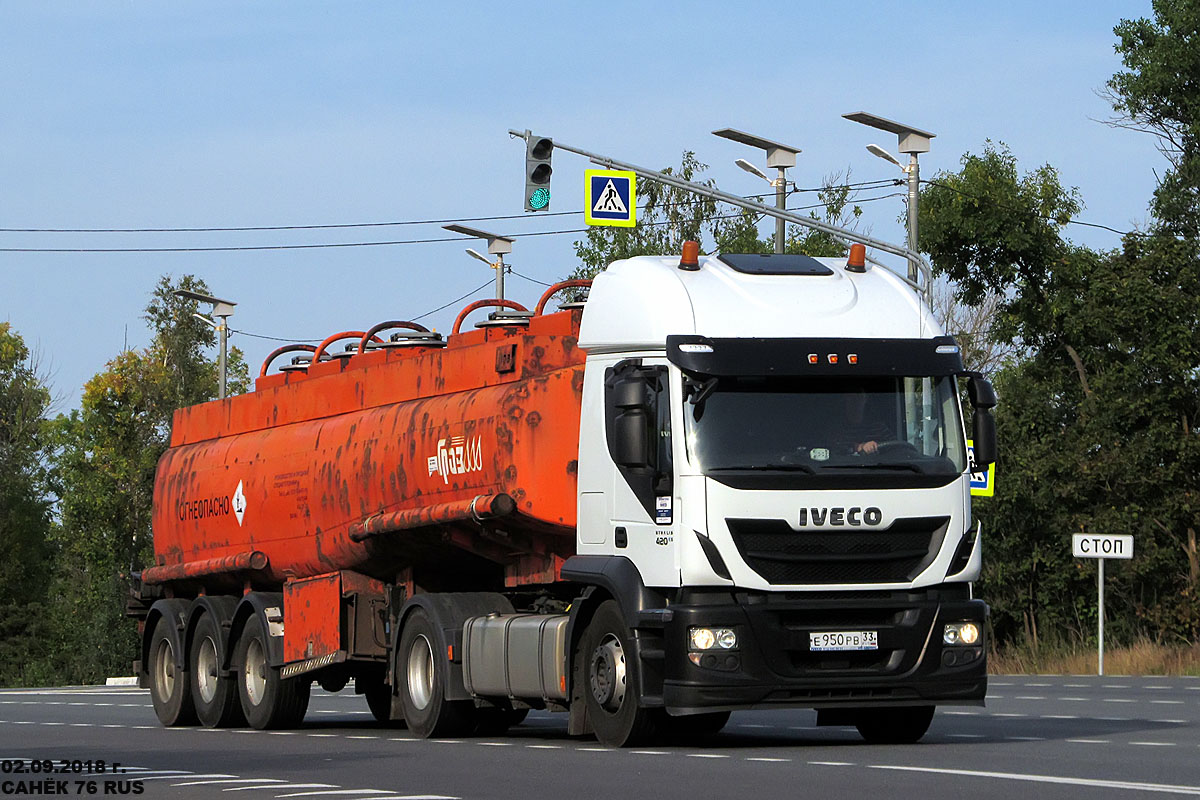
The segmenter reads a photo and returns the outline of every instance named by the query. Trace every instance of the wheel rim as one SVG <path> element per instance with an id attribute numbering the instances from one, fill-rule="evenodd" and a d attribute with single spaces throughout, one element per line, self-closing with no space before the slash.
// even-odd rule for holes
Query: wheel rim
<path id="1" fill-rule="evenodd" d="M 265 695 L 267 662 L 262 644 L 256 637 L 249 641 L 243 667 L 243 677 L 246 693 L 252 704 L 256 706 L 261 703 Z"/>
<path id="2" fill-rule="evenodd" d="M 616 636 L 610 633 L 606 635 L 598 647 L 594 650 L 591 658 L 589 674 L 591 690 L 596 701 L 601 707 L 614 712 L 620 709 L 626 693 L 627 683 L 626 660 L 622 644 Z"/>
<path id="3" fill-rule="evenodd" d="M 418 635 L 411 645 L 407 661 L 407 685 L 410 698 L 417 709 L 424 709 L 430 704 L 434 690 L 434 672 L 432 646 L 425 635 Z"/>
<path id="4" fill-rule="evenodd" d="M 214 640 L 210 637 L 206 637 L 200 642 L 197 654 L 197 663 L 196 667 L 197 683 L 201 699 L 207 704 L 212 702 L 217 692 L 218 674 L 216 648 Z"/>
<path id="5" fill-rule="evenodd" d="M 154 683 L 161 700 L 165 701 L 170 699 L 174 694 L 175 688 L 175 663 L 173 647 L 170 641 L 165 638 L 160 640 L 155 652 L 154 665 Z"/>

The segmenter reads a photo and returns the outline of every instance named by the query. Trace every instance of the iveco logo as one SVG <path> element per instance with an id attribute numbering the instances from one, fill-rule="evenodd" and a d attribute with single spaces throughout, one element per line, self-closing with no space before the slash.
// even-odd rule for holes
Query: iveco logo
<path id="1" fill-rule="evenodd" d="M 815 526 L 844 526 L 879 525 L 882 520 L 882 511 L 876 507 L 852 507 L 848 509 L 843 507 L 832 508 L 800 508 L 799 525 L 803 527 L 809 526 L 811 518 L 811 524 Z"/>

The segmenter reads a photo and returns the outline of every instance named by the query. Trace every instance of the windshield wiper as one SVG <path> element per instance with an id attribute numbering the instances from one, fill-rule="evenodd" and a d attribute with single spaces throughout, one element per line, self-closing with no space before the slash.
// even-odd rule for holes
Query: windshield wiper
<path id="1" fill-rule="evenodd" d="M 894 470 L 911 471 L 921 474 L 928 474 L 926 470 L 914 463 L 888 462 L 864 462 L 859 464 L 830 464 L 822 467 L 823 470 L 844 469 L 885 469 Z"/>
<path id="2" fill-rule="evenodd" d="M 814 468 L 804 464 L 795 463 L 793 464 L 757 465 L 743 465 L 714 468 L 706 471 L 711 472 L 746 471 L 795 471 L 804 472 L 810 474 L 815 474 Z"/>

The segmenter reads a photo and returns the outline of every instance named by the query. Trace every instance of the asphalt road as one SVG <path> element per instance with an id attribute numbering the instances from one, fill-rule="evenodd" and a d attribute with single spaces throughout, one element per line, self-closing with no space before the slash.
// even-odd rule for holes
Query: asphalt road
<path id="1" fill-rule="evenodd" d="M 158 725 L 146 691 L 111 687 L 0 690 L 0 794 L 15 796 L 40 788 L 101 797 L 129 793 L 183 800 L 399 800 L 403 798 L 510 798 L 514 800 L 649 797 L 655 800 L 729 798 L 1011 798 L 1021 794 L 1038 798 L 1125 797 L 1153 794 L 1200 795 L 1200 678 L 996 677 L 991 680 L 987 708 L 941 708 L 923 742 L 907 746 L 866 746 L 852 728 L 817 728 L 811 710 L 741 712 L 707 745 L 614 750 L 566 736 L 566 716 L 536 712 L 505 737 L 418 741 L 405 730 L 377 727 L 359 696 L 315 691 L 304 726 L 295 731 L 165 729 Z M 14 773 L 16 759 L 28 771 L 32 760 L 118 761 L 125 772 L 114 775 Z"/>

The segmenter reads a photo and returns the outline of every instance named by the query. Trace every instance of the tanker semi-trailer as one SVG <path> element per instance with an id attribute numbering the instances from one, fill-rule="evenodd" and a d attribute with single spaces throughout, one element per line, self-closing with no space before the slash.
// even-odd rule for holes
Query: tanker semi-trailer
<path id="1" fill-rule="evenodd" d="M 129 608 L 141 628 L 140 678 L 165 725 L 283 727 L 302 721 L 313 682 L 332 692 L 353 683 L 379 721 L 401 721 L 422 737 L 503 731 L 534 708 L 568 712 L 568 730 L 619 747 L 662 734 L 716 732 L 738 708 L 815 707 L 820 724 L 855 725 L 868 741 L 915 741 L 925 733 L 936 705 L 984 703 L 986 605 L 971 594 L 980 570 L 980 535 L 972 523 L 959 379 L 967 380 L 977 464 L 994 461 L 993 389 L 964 368 L 957 347 L 904 279 L 864 262 L 860 245 L 845 260 L 789 255 L 697 255 L 691 245 L 681 257 L 641 257 L 615 262 L 590 285 L 572 280 L 550 288 L 532 312 L 509 300 L 481 301 L 464 308 L 448 338 L 402 320 L 333 335 L 316 347 L 292 344 L 268 357 L 252 393 L 179 410 L 156 477 L 153 520 L 155 564 L 137 574 Z M 587 297 L 546 314 L 545 304 L 565 289 Z M 496 306 L 473 330 L 459 331 L 469 312 Z M 298 351 L 273 374 L 270 364 Z"/>

